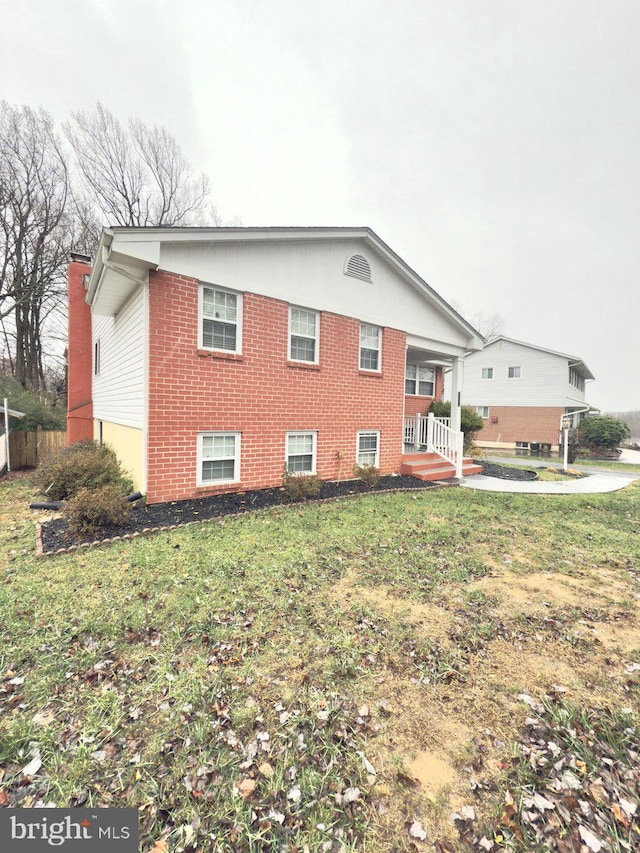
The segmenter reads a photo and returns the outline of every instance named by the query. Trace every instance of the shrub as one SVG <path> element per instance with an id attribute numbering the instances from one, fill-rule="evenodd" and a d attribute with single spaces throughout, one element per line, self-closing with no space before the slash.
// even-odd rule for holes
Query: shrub
<path id="1" fill-rule="evenodd" d="M 72 532 L 78 534 L 93 534 L 110 525 L 123 525 L 128 521 L 131 511 L 131 507 L 118 484 L 107 484 L 95 489 L 89 488 L 82 488 L 64 504 L 63 513 Z"/>
<path id="2" fill-rule="evenodd" d="M 282 484 L 289 497 L 294 501 L 299 501 L 306 500 L 317 495 L 321 487 L 321 480 L 315 475 L 307 475 L 297 474 L 290 471 L 285 467 L 282 476 Z"/>
<path id="3" fill-rule="evenodd" d="M 114 485 L 118 487 L 121 495 L 126 495 L 133 490 L 132 481 L 123 471 L 113 450 L 105 445 L 99 445 L 94 442 L 79 442 L 63 450 L 46 460 L 38 467 L 34 480 L 37 489 L 52 500 L 64 500 L 78 493 L 81 489 L 90 488 L 94 489 L 108 485 Z"/>
<path id="4" fill-rule="evenodd" d="M 33 390 L 23 388 L 21 384 L 12 377 L 0 377 L 0 400 L 7 396 L 10 408 L 26 413 L 25 417 L 18 420 L 12 420 L 12 430 L 21 431 L 33 431 L 39 428 L 46 430 L 64 430 L 66 426 L 66 411 L 63 403 L 52 394 L 39 393 Z"/>
<path id="5" fill-rule="evenodd" d="M 355 475 L 364 482 L 368 489 L 374 489 L 377 485 L 381 476 L 380 470 L 374 465 L 356 465 L 353 466 L 352 470 Z"/>
<path id="6" fill-rule="evenodd" d="M 468 406 L 461 406 L 461 429 L 464 435 L 464 451 L 467 452 L 473 443 L 476 435 L 483 427 L 483 418 L 474 410 Z M 433 403 L 430 410 L 436 417 L 451 417 L 451 403 L 448 401 L 439 401 Z"/>
<path id="7" fill-rule="evenodd" d="M 601 449 L 616 450 L 623 441 L 631 435 L 628 425 L 620 419 L 606 416 L 596 416 L 583 419 L 578 428 L 583 443 L 595 449 Z"/>

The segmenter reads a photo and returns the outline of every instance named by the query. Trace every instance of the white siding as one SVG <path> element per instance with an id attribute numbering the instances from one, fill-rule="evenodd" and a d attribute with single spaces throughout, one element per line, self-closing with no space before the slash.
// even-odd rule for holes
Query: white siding
<path id="1" fill-rule="evenodd" d="M 510 341 L 498 341 L 489 345 L 482 351 L 468 355 L 464 361 L 463 403 L 468 405 L 511 406 L 559 406 L 576 405 L 585 400 L 585 394 L 569 384 L 569 361 L 561 356 L 528 347 Z M 508 378 L 508 367 L 521 367 L 521 378 Z M 493 379 L 481 379 L 483 368 L 493 368 Z"/>
<path id="2" fill-rule="evenodd" d="M 144 292 L 141 286 L 123 307 L 116 317 L 92 316 L 93 342 L 100 341 L 100 373 L 93 376 L 93 418 L 142 429 L 144 425 L 145 386 L 144 379 Z"/>
<path id="3" fill-rule="evenodd" d="M 466 335 L 409 285 L 362 240 L 347 241 L 316 240 L 312 242 L 207 244 L 197 243 L 166 243 L 161 246 L 160 268 L 224 287 L 260 294 L 312 309 L 353 317 L 374 325 L 392 327 L 406 332 L 415 338 L 415 343 L 431 341 L 446 344 L 454 348 L 464 348 L 467 342 Z M 345 262 L 354 253 L 363 254 L 371 265 L 372 281 L 368 282 L 344 274 Z"/>

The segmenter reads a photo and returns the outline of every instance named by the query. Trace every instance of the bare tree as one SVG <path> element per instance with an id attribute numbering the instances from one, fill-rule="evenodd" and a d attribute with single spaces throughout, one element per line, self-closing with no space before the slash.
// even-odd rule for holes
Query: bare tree
<path id="1" fill-rule="evenodd" d="M 505 323 L 505 317 L 498 312 L 491 312 L 485 313 L 481 309 L 469 315 L 465 310 L 456 300 L 452 300 L 451 305 L 457 312 L 467 319 L 470 324 L 488 341 L 502 334 Z"/>
<path id="2" fill-rule="evenodd" d="M 75 164 L 86 195 L 83 202 L 77 202 L 78 208 L 84 210 L 86 223 L 89 203 L 95 206 L 97 219 L 103 224 L 126 226 L 167 226 L 205 224 L 212 220 L 209 208 L 209 183 L 206 174 L 195 175 L 182 154 L 174 137 L 163 128 L 146 125 L 138 119 L 132 119 L 126 128 L 99 102 L 94 113 L 76 112 L 64 126 L 65 132 L 75 154 Z"/>
<path id="3" fill-rule="evenodd" d="M 27 106 L 15 106 L 3 101 L 0 106 L 0 318 L 13 373 L 23 386 L 41 389 L 44 384 L 43 350 L 44 326 L 64 294 L 64 270 L 67 258 L 69 225 L 66 215 L 68 188 L 68 173 L 50 115 L 42 110 L 36 111 Z"/>

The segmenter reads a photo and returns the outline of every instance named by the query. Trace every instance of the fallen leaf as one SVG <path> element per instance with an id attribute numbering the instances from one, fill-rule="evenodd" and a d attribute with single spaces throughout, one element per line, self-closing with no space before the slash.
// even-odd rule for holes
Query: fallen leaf
<path id="1" fill-rule="evenodd" d="M 603 846 L 600 840 L 589 830 L 580 824 L 579 829 L 580 837 L 593 853 L 599 853 Z"/>
<path id="2" fill-rule="evenodd" d="M 409 835 L 413 838 L 415 838 L 422 841 L 426 840 L 427 836 L 426 832 L 424 830 L 420 821 L 414 821 L 411 825 L 409 829 Z"/>
<path id="3" fill-rule="evenodd" d="M 241 796 L 244 800 L 248 799 L 255 790 L 256 786 L 255 780 L 250 778 L 246 778 L 241 781 L 238 786 L 239 792 Z"/>
<path id="4" fill-rule="evenodd" d="M 148 853 L 164 853 L 168 850 L 168 846 L 166 841 L 162 840 L 158 840 L 154 846 Z"/>

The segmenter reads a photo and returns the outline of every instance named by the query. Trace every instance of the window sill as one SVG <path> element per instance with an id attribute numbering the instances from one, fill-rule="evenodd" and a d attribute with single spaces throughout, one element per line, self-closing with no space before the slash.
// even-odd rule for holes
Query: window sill
<path id="1" fill-rule="evenodd" d="M 206 358 L 210 358 L 227 361 L 241 362 L 245 359 L 242 354 L 228 352 L 207 350 L 203 349 L 198 349 L 197 352 L 198 357 Z"/>
<path id="2" fill-rule="evenodd" d="M 359 376 L 371 378 L 383 379 L 383 372 L 381 371 L 366 370 L 359 368 L 358 372 Z"/>
<path id="3" fill-rule="evenodd" d="M 429 395 L 409 394 L 405 393 L 405 397 L 418 398 L 428 400 L 435 400 L 435 395 Z"/>
<path id="4" fill-rule="evenodd" d="M 304 370 L 311 370 L 320 371 L 321 367 L 319 364 L 288 360 L 287 363 L 287 367 L 292 368 L 296 368 Z"/>

